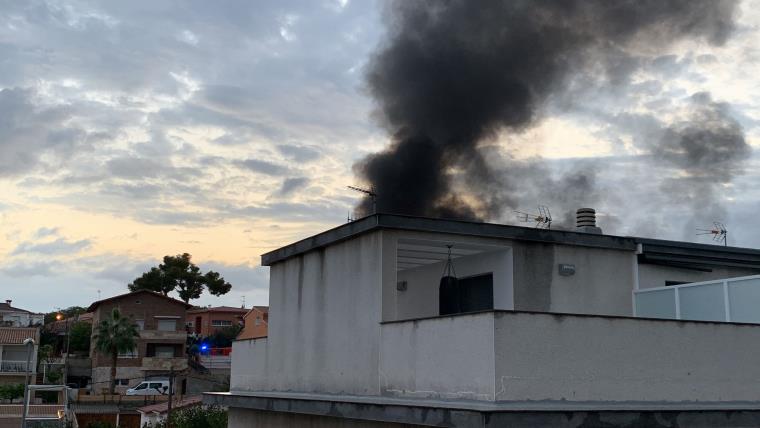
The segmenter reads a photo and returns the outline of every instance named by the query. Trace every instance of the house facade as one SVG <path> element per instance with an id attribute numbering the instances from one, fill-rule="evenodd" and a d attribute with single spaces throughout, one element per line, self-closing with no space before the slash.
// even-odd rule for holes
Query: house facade
<path id="1" fill-rule="evenodd" d="M 12 306 L 12 300 L 7 299 L 4 303 L 0 303 L 0 326 L 9 327 L 31 327 L 43 325 L 44 319 L 44 314 L 38 313 L 34 313 L 30 311 L 18 308 Z"/>
<path id="2" fill-rule="evenodd" d="M 269 307 L 267 306 L 254 306 L 244 315 L 244 326 L 237 338 L 239 340 L 245 340 L 250 339 L 263 338 L 268 335 Z"/>
<path id="3" fill-rule="evenodd" d="M 187 315 L 186 324 L 190 332 L 194 334 L 198 337 L 208 337 L 226 328 L 234 326 L 241 326 L 243 323 L 243 318 L 248 311 L 247 309 L 224 306 L 219 307 L 199 308 L 192 309 L 187 311 Z"/>
<path id="4" fill-rule="evenodd" d="M 24 384 L 27 370 L 31 372 L 31 380 L 34 384 L 36 380 L 37 357 L 39 345 L 39 328 L 0 327 L 0 384 L 4 385 L 11 384 Z M 35 344 L 32 351 L 31 362 L 27 366 L 28 348 L 23 342 L 29 338 L 33 339 Z"/>
<path id="5" fill-rule="evenodd" d="M 187 334 L 184 324 L 190 305 L 155 292 L 142 290 L 113 297 L 95 302 L 87 310 L 93 314 L 93 339 L 91 343 L 92 375 L 93 391 L 100 392 L 108 389 L 110 380 L 111 357 L 96 350 L 94 336 L 101 321 L 111 315 L 113 309 L 118 308 L 123 316 L 130 318 L 138 326 L 140 333 L 136 349 L 118 356 L 116 380 L 117 391 L 122 392 L 146 378 L 167 376 L 170 370 L 181 371 L 188 368 L 186 350 Z"/>
<path id="6" fill-rule="evenodd" d="M 656 420 L 663 417 L 695 418 L 700 423 L 714 417 L 723 426 L 740 426 L 736 414 L 760 424 L 760 404 L 754 388 L 760 369 L 750 357 L 760 351 L 760 325 L 705 321 L 636 317 L 636 293 L 684 282 L 720 280 L 760 274 L 759 250 L 588 233 L 580 228 L 576 232 L 377 214 L 336 228 L 263 255 L 261 264 L 270 267 L 270 308 L 268 337 L 234 342 L 230 393 L 207 393 L 205 402 L 230 406 L 230 427 L 279 426 L 427 426 L 473 427 L 520 426 L 576 426 L 602 419 L 614 426 Z M 453 294 L 442 287 L 442 276 L 457 276 L 459 290 Z"/>

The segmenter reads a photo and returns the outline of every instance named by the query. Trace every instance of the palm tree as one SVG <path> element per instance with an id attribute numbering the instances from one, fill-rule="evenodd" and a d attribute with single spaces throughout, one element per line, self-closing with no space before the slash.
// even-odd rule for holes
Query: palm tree
<path id="1" fill-rule="evenodd" d="M 133 351 L 136 347 L 139 336 L 138 326 L 129 319 L 122 316 L 119 310 L 114 308 L 110 316 L 102 321 L 97 325 L 95 333 L 93 337 L 95 341 L 95 348 L 100 352 L 107 354 L 112 358 L 110 387 L 109 391 L 113 396 L 115 389 L 115 381 L 118 358 L 119 353 L 125 353 Z"/>

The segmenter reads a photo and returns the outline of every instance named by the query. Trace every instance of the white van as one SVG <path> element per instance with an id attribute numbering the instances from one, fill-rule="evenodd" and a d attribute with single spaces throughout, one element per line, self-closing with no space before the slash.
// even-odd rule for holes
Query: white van
<path id="1" fill-rule="evenodd" d="M 129 396 L 142 395 L 164 395 L 169 393 L 169 380 L 161 379 L 144 380 L 134 387 L 127 390 L 125 394 Z"/>

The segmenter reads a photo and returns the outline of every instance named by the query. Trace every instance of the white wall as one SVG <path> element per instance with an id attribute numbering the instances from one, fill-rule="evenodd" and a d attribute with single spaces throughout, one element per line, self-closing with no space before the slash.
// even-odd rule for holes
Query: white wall
<path id="1" fill-rule="evenodd" d="M 382 394 L 399 397 L 447 399 L 464 399 L 492 401 L 494 396 L 493 316 L 489 313 L 478 313 L 403 322 L 384 323 L 381 330 L 380 385 Z"/>
<path id="2" fill-rule="evenodd" d="M 233 381 L 233 390 L 256 390 L 264 387 L 269 390 L 373 395 L 378 393 L 377 377 L 379 346 L 380 296 L 382 231 L 366 234 L 274 264 L 270 270 L 270 310 L 265 358 L 260 358 L 258 349 L 252 349 L 252 360 L 242 363 L 253 367 L 242 369 L 233 350 L 233 379 L 240 373 L 240 378 Z M 265 363 L 266 382 L 258 383 L 256 375 Z M 248 370 L 252 374 L 245 374 L 240 370 Z"/>
<path id="3" fill-rule="evenodd" d="M 653 402 L 736 401 L 756 401 L 760 370 L 756 357 L 760 352 L 760 326 L 740 326 L 722 323 L 706 323 L 615 318 L 501 312 L 495 315 L 496 400 L 630 401 Z"/>

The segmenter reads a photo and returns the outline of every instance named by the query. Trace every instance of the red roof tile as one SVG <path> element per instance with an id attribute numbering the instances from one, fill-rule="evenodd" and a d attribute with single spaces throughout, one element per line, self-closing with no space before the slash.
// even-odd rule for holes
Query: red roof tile
<path id="1" fill-rule="evenodd" d="M 39 332 L 37 328 L 24 328 L 2 327 L 0 330 L 0 344 L 22 344 L 28 338 L 33 338 L 39 344 Z"/>

